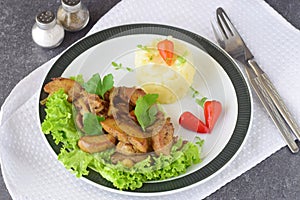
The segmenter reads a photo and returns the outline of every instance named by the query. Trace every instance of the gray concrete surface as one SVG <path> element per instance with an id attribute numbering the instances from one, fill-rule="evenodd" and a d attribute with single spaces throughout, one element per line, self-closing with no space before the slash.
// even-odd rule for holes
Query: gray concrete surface
<path id="1" fill-rule="evenodd" d="M 32 42 L 31 35 L 31 30 L 34 20 L 35 14 L 45 9 L 55 11 L 60 4 L 60 0 L 52 1 L 43 0 L 35 1 L 0 0 L 0 84 L 0 105 L 2 105 L 5 99 L 16 84 L 23 78 L 39 66 L 61 52 L 74 42 L 85 35 L 95 23 L 100 18 L 112 7 L 120 0 L 112 0 L 100 1 L 94 0 L 84 1 L 90 11 L 91 19 L 87 27 L 82 31 L 75 33 L 67 33 L 63 42 L 58 48 L 50 50 L 41 49 Z M 286 147 L 279 151 L 252 169 L 226 185 L 213 194 L 206 198 L 208 200 L 217 199 L 300 199 L 300 166 L 299 168 L 300 159 L 299 155 L 292 155 Z M 270 5 L 287 19 L 292 24 L 300 30 L 300 0 L 266 0 Z M 11 199 L 3 181 L 2 175 L 0 175 L 0 200 L 7 200 Z"/>

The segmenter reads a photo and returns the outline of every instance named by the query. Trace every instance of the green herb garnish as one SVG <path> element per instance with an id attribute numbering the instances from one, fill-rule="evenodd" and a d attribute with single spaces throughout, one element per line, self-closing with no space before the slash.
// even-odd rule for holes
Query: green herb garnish
<path id="1" fill-rule="evenodd" d="M 175 62 L 177 66 L 180 66 L 187 62 L 186 57 L 188 53 L 186 50 L 182 56 L 177 55 L 176 60 Z"/>
<path id="2" fill-rule="evenodd" d="M 203 97 L 202 99 L 195 98 L 197 99 L 195 100 L 197 104 L 201 106 L 203 108 L 204 108 L 204 104 L 205 102 L 208 98 L 207 97 Z"/>
<path id="3" fill-rule="evenodd" d="M 158 111 L 157 107 L 154 104 L 156 103 L 158 96 L 158 94 L 146 94 L 145 96 L 141 97 L 139 97 L 136 103 L 135 111 L 134 111 L 138 121 L 141 126 L 143 130 L 143 131 L 156 120 L 156 115 Z"/>
<path id="4" fill-rule="evenodd" d="M 114 83 L 113 79 L 113 75 L 111 74 L 105 75 L 103 79 L 102 82 L 99 74 L 94 74 L 87 82 L 83 84 L 83 86 L 87 92 L 94 94 L 100 95 L 103 99 L 104 97 L 105 92 L 106 92 L 112 88 Z"/>
<path id="5" fill-rule="evenodd" d="M 121 63 L 117 64 L 119 63 L 113 62 L 112 61 L 112 66 L 116 69 L 114 70 L 118 70 L 122 69 L 126 70 L 130 72 L 134 71 L 132 68 L 128 67 L 123 67 Z"/>
<path id="6" fill-rule="evenodd" d="M 191 86 L 190 87 L 190 88 L 192 92 L 192 97 L 195 98 L 195 102 L 200 106 L 203 108 L 204 108 L 204 104 L 208 98 L 206 97 L 200 98 L 202 99 L 196 98 L 199 94 L 200 96 L 200 92 L 195 89 Z"/>
<path id="7" fill-rule="evenodd" d="M 79 83 L 81 85 L 85 84 L 84 83 L 84 80 L 82 74 L 80 74 L 76 76 L 71 76 L 70 79 L 75 81 Z"/>
<path id="8" fill-rule="evenodd" d="M 94 114 L 90 113 L 85 113 L 83 117 L 83 128 L 86 134 L 91 135 L 103 134 L 102 126 L 101 126 L 100 122 L 105 120 L 105 118 L 104 117 L 100 117 Z"/>
<path id="9" fill-rule="evenodd" d="M 142 50 L 147 51 L 149 52 L 151 50 L 146 46 L 144 46 L 140 44 L 136 46 Z"/>
<path id="10" fill-rule="evenodd" d="M 197 136 L 196 139 L 198 140 L 194 143 L 196 144 L 201 148 L 202 148 L 204 144 L 204 140 Z"/>
<path id="11" fill-rule="evenodd" d="M 182 56 L 177 56 L 177 58 L 176 58 L 178 62 L 177 63 L 176 61 L 177 65 L 182 65 L 186 62 L 186 58 Z"/>
<path id="12" fill-rule="evenodd" d="M 191 91 L 192 89 L 192 97 L 194 98 L 200 94 L 199 91 L 198 91 L 191 86 L 190 87 Z"/>

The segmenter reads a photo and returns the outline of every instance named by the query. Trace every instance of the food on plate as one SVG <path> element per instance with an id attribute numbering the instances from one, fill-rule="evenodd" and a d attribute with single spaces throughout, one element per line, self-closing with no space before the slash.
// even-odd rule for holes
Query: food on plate
<path id="1" fill-rule="evenodd" d="M 200 155 L 201 148 L 191 142 L 184 141 L 174 134 L 174 127 L 171 120 L 157 103 L 158 94 L 151 94 L 140 88 L 135 87 L 115 86 L 112 74 L 108 74 L 102 78 L 98 74 L 94 74 L 86 83 L 78 76 L 71 79 L 65 78 L 55 78 L 44 86 L 44 91 L 49 94 L 45 102 L 46 116 L 42 124 L 42 131 L 46 134 L 51 134 L 56 144 L 62 144 L 58 158 L 65 166 L 79 177 L 89 174 L 88 167 L 97 172 L 120 190 L 132 190 L 142 187 L 143 183 L 152 180 L 162 180 L 177 176 L 185 172 L 189 166 L 201 162 Z"/>
<path id="2" fill-rule="evenodd" d="M 103 134 L 101 135 L 89 135 L 80 137 L 80 138 L 78 141 L 78 147 L 83 151 L 89 153 L 94 153 L 103 151 L 114 147 L 117 139 L 110 134 Z"/>
<path id="3" fill-rule="evenodd" d="M 199 133 L 209 133 L 210 131 L 210 129 L 206 126 L 207 125 L 190 112 L 186 111 L 187 112 L 182 113 L 179 119 L 179 124 L 183 127 L 189 130 Z"/>
<path id="4" fill-rule="evenodd" d="M 171 37 L 167 37 L 167 39 L 161 39 L 155 40 L 151 43 L 146 45 L 138 45 L 138 49 L 135 53 L 135 62 L 138 84 L 148 93 L 155 93 L 159 95 L 158 100 L 159 102 L 164 104 L 173 103 L 184 96 L 193 82 L 195 73 L 195 69 L 193 66 L 193 61 L 191 53 L 183 43 Z"/>
<path id="5" fill-rule="evenodd" d="M 157 43 L 157 48 L 161 57 L 166 63 L 167 65 L 171 66 L 174 62 L 176 58 L 175 59 L 174 52 L 174 42 L 169 39 L 164 39 L 166 40 L 162 40 Z"/>
<path id="6" fill-rule="evenodd" d="M 190 88 L 192 92 L 192 97 L 195 98 L 195 102 L 200 106 L 203 108 L 205 120 L 205 123 L 203 122 L 189 111 L 186 111 L 182 113 L 179 119 L 179 124 L 186 129 L 199 133 L 210 133 L 213 129 L 222 111 L 222 103 L 216 100 L 210 100 L 209 101 L 207 97 L 203 97 L 200 99 L 196 97 L 199 96 L 199 92 L 192 87 L 190 87 Z"/>
<path id="7" fill-rule="evenodd" d="M 219 101 L 215 100 L 210 100 L 212 101 L 206 101 L 204 104 L 204 114 L 207 128 L 208 127 L 211 131 L 214 127 L 214 126 L 218 119 L 222 111 L 222 105 Z"/>
<path id="8" fill-rule="evenodd" d="M 65 92 L 68 92 L 72 87 L 73 89 L 74 84 L 76 84 L 77 83 L 73 80 L 65 78 L 60 77 L 58 78 L 53 78 L 51 82 L 49 82 L 46 86 L 45 84 L 44 91 L 47 93 L 51 94 L 55 92 L 60 89 L 64 89 Z"/>

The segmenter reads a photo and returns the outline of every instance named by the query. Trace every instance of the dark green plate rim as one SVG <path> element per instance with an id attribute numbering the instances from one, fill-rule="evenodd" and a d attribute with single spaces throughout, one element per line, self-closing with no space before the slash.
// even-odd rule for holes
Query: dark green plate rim
<path id="1" fill-rule="evenodd" d="M 169 35 L 184 41 L 188 42 L 197 47 L 205 51 L 221 65 L 233 84 L 236 93 L 238 102 L 238 116 L 236 125 L 233 133 L 229 141 L 223 150 L 209 163 L 200 169 L 188 175 L 175 179 L 167 181 L 152 183 L 146 183 L 140 188 L 133 191 L 123 191 L 126 193 L 163 193 L 178 190 L 190 186 L 210 177 L 217 172 L 233 158 L 240 148 L 247 134 L 250 125 L 252 108 L 251 99 L 247 84 L 236 64 L 226 53 L 213 43 L 206 39 L 194 33 L 178 28 L 164 25 L 152 24 L 133 24 L 114 27 L 93 34 L 78 42 L 68 49 L 54 64 L 48 73 L 43 83 L 43 86 L 51 80 L 51 78 L 61 76 L 62 74 L 72 61 L 82 53 L 92 47 L 104 41 L 118 37 L 137 34 L 155 34 L 168 36 Z M 101 177 L 101 175 L 90 169 L 88 174 L 85 178 L 110 190 L 114 190 L 119 191 L 112 184 L 112 183 Z M 53 150 L 58 154 L 60 150 L 60 146 L 54 143 L 52 136 L 48 135 L 45 135 L 46 138 Z M 39 104 L 39 112 L 41 124 L 45 117 L 45 107 Z M 40 100 L 44 99 L 46 96 L 41 87 L 40 96 Z"/>

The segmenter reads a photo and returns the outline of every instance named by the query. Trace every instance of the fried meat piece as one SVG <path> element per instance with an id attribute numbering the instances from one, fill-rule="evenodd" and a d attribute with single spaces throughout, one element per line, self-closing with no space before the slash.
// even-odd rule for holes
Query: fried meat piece
<path id="1" fill-rule="evenodd" d="M 104 111 L 108 109 L 108 107 L 107 102 L 101 99 L 98 95 L 94 94 L 89 94 L 85 97 L 87 98 L 87 102 L 89 106 L 90 112 L 95 114 L 98 115 L 105 115 L 106 111 Z"/>
<path id="2" fill-rule="evenodd" d="M 154 150 L 157 155 L 160 155 L 161 153 L 165 155 L 169 155 L 170 153 L 171 148 L 173 144 L 174 128 L 170 120 L 170 118 L 167 118 L 166 122 L 164 125 L 156 135 L 155 133 L 152 137 L 152 146 Z"/>
<path id="3" fill-rule="evenodd" d="M 112 116 L 112 114 L 115 109 L 116 105 L 120 103 L 124 103 L 128 109 L 129 111 L 133 109 L 136 104 L 137 99 L 142 96 L 146 95 L 145 91 L 143 89 L 139 88 L 131 87 L 133 88 L 123 87 L 116 87 L 112 89 L 109 94 L 109 105 L 108 116 Z"/>
<path id="4" fill-rule="evenodd" d="M 126 143 L 119 141 L 116 146 L 116 152 L 123 153 L 121 154 L 128 155 L 134 155 L 138 153 L 142 153 L 140 152 L 139 151 L 135 149 L 133 145 L 129 143 Z"/>
<path id="5" fill-rule="evenodd" d="M 132 144 L 134 148 L 141 152 L 145 153 L 148 152 L 149 148 L 149 143 L 147 139 L 148 138 L 140 138 L 129 136 L 128 135 L 128 139 L 130 143 L 131 144 Z"/>
<path id="6" fill-rule="evenodd" d="M 94 153 L 103 151 L 107 149 L 115 147 L 116 140 L 112 135 L 108 134 L 101 134 L 103 135 L 84 136 L 81 137 L 78 142 L 78 145 L 81 150 L 84 151 L 88 153 Z"/>
<path id="7" fill-rule="evenodd" d="M 102 126 L 102 127 L 107 133 L 111 134 L 116 137 L 118 137 L 118 140 L 125 142 L 128 142 L 126 133 L 121 129 L 119 127 L 116 122 L 113 118 L 106 118 L 105 120 L 100 122 Z M 127 138 L 124 138 L 125 137 Z"/>
<path id="8" fill-rule="evenodd" d="M 123 101 L 126 102 L 127 102 L 134 106 L 136 105 L 136 102 L 138 98 L 143 96 L 147 94 L 146 93 L 143 89 L 139 88 L 131 87 L 118 87 L 118 94 Z"/>
<path id="9" fill-rule="evenodd" d="M 134 150 L 136 150 L 140 152 L 147 152 L 149 149 L 149 143 L 147 138 L 143 137 L 135 137 L 130 135 L 132 134 L 128 134 L 127 129 L 123 129 L 121 129 L 119 125 L 117 123 L 113 118 L 107 118 L 107 119 L 101 122 L 101 124 L 104 130 L 110 134 L 111 134 L 116 137 L 119 141 L 119 143 L 124 143 L 125 146 L 127 146 L 125 144 L 130 144 Z M 125 132 L 124 130 L 125 130 L 127 131 Z M 123 144 L 119 144 L 122 145 L 124 145 Z"/>
<path id="10" fill-rule="evenodd" d="M 44 87 L 44 91 L 47 93 L 52 94 L 54 92 L 58 91 L 59 89 L 63 89 L 65 93 L 69 93 L 67 92 L 75 85 L 73 84 L 78 84 L 73 80 L 66 78 L 58 77 L 60 78 L 53 78 L 51 82 L 47 83 Z"/>
<path id="11" fill-rule="evenodd" d="M 88 93 L 85 90 L 80 84 L 76 83 L 77 84 L 74 84 L 72 88 L 69 89 L 67 93 L 68 95 L 68 100 L 69 102 L 73 102 L 75 100 L 79 98 L 86 93 Z"/>

